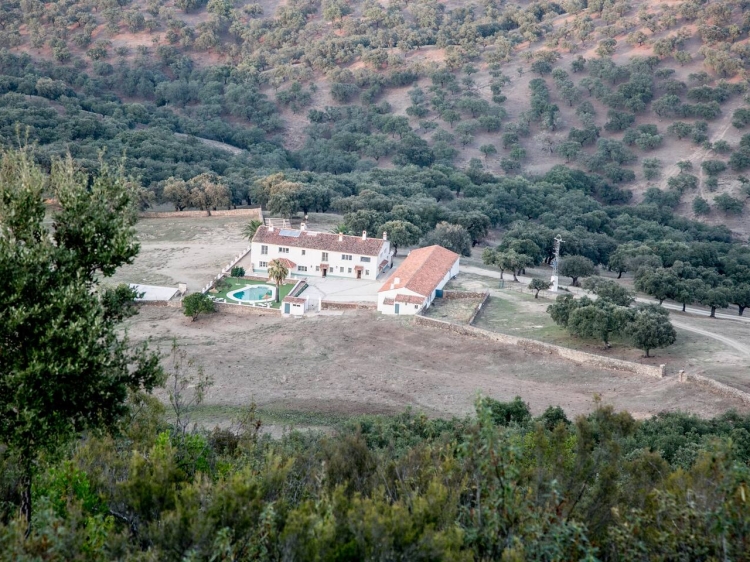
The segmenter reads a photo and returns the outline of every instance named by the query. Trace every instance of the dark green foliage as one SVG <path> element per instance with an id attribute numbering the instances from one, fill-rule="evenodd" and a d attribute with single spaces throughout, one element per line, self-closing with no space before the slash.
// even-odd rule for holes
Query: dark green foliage
<path id="1" fill-rule="evenodd" d="M 528 405 L 517 395 L 512 402 L 501 402 L 488 398 L 484 398 L 482 402 L 482 406 L 488 409 L 491 419 L 496 426 L 508 426 L 512 424 L 524 424 L 531 420 L 531 414 Z"/>
<path id="2" fill-rule="evenodd" d="M 631 305 L 634 300 L 634 295 L 619 283 L 599 277 L 592 277 L 585 280 L 581 287 L 591 291 L 600 298 L 605 299 L 616 305 L 626 307 Z"/>
<path id="3" fill-rule="evenodd" d="M 743 146 L 732 154 L 728 162 L 729 166 L 735 171 L 741 171 L 747 169 L 750 165 L 750 148 Z"/>
<path id="4" fill-rule="evenodd" d="M 693 201 L 692 205 L 693 211 L 696 215 L 703 216 L 707 216 L 710 212 L 711 208 L 707 200 L 701 197 L 696 197 Z"/>
<path id="5" fill-rule="evenodd" d="M 634 346 L 643 350 L 648 358 L 651 350 L 672 345 L 676 340 L 676 333 L 668 317 L 668 311 L 648 306 L 638 308 L 633 319 L 626 324 L 623 330 L 624 334 L 632 341 Z"/>
<path id="6" fill-rule="evenodd" d="M 724 161 L 716 160 L 706 160 L 701 163 L 702 168 L 708 175 L 717 175 L 721 173 L 727 169 L 727 165 Z"/>
<path id="7" fill-rule="evenodd" d="M 575 255 L 563 258 L 559 270 L 560 275 L 572 278 L 572 286 L 578 286 L 578 279 L 582 277 L 587 277 L 595 274 L 596 270 L 594 264 L 590 259 L 583 256 Z"/>
<path id="8" fill-rule="evenodd" d="M 215 305 L 209 296 L 203 293 L 193 293 L 183 298 L 182 303 L 182 309 L 185 316 L 191 317 L 192 321 L 194 321 L 202 314 L 209 314 L 215 312 Z"/>
<path id="9" fill-rule="evenodd" d="M 682 172 L 681 173 L 668 179 L 668 187 L 681 193 L 687 190 L 698 188 L 699 179 L 695 175 Z"/>
<path id="10" fill-rule="evenodd" d="M 744 200 L 736 198 L 725 193 L 719 195 L 714 198 L 714 203 L 718 209 L 727 214 L 741 214 L 744 208 L 745 202 Z"/>
<path id="11" fill-rule="evenodd" d="M 734 111 L 732 118 L 732 125 L 738 129 L 741 129 L 747 126 L 750 122 L 750 109 L 746 108 L 739 108 Z"/>
<path id="12" fill-rule="evenodd" d="M 52 456 L 82 432 L 114 429 L 128 410 L 128 396 L 143 389 L 150 390 L 161 380 L 157 357 L 148 353 L 145 346 L 133 347 L 121 333 L 121 321 L 135 313 L 132 303 L 137 294 L 126 286 L 105 290 L 100 284 L 101 277 L 111 277 L 120 266 L 131 263 L 139 250 L 134 231 L 136 190 L 126 179 L 104 166 L 94 178 L 78 172 L 71 159 L 55 162 L 49 177 L 34 165 L 29 150 L 0 153 L 0 273 L 6 281 L 0 284 L 0 296 L 5 304 L 0 315 L 0 373 L 0 439 L 5 455 L 12 455 L 21 479 L 22 515 L 30 525 L 32 512 L 31 495 L 33 473 L 41 456 Z M 61 208 L 53 215 L 52 228 L 46 223 L 42 189 L 52 188 Z M 41 287 L 45 292 L 44 298 L 39 298 Z"/>
<path id="13" fill-rule="evenodd" d="M 624 130 L 631 126 L 635 121 L 635 115 L 628 113 L 610 109 L 607 115 L 609 120 L 604 125 L 604 129 L 611 132 L 616 132 Z"/>
<path id="14" fill-rule="evenodd" d="M 420 241 L 420 246 L 440 245 L 460 255 L 466 256 L 470 256 L 472 244 L 471 237 L 464 227 L 459 225 L 455 225 L 445 222 L 441 222 Z"/>
<path id="15" fill-rule="evenodd" d="M 529 282 L 528 288 L 535 291 L 535 298 L 539 298 L 538 297 L 540 291 L 549 289 L 551 285 L 551 282 L 544 279 L 538 278 L 534 278 Z"/>
<path id="16" fill-rule="evenodd" d="M 245 275 L 245 271 L 243 267 L 234 267 L 231 269 L 230 276 L 233 277 L 242 277 Z"/>

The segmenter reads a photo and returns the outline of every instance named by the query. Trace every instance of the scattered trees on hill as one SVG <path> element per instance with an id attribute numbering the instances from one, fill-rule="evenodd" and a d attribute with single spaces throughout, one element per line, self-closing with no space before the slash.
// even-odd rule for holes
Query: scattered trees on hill
<path id="1" fill-rule="evenodd" d="M 514 281 L 518 282 L 517 275 L 525 268 L 533 265 L 534 261 L 532 257 L 525 254 L 519 253 L 512 249 L 504 250 L 494 250 L 490 248 L 486 248 L 483 252 L 482 256 L 483 262 L 487 265 L 494 265 L 500 269 L 501 277 L 503 280 L 503 275 L 506 270 L 511 271 Z"/>
<path id="2" fill-rule="evenodd" d="M 622 305 L 612 302 L 604 292 L 594 301 L 585 296 L 576 300 L 572 294 L 559 295 L 554 304 L 550 305 L 547 310 L 554 322 L 564 327 L 573 335 L 586 339 L 595 339 L 600 341 L 608 348 L 612 337 L 625 337 L 636 347 L 643 350 L 648 358 L 652 349 L 669 346 L 676 341 L 676 333 L 668 318 L 668 310 L 649 305 L 632 308 L 628 304 Z M 599 285 L 603 290 L 607 285 L 603 283 Z"/>
<path id="3" fill-rule="evenodd" d="M 534 277 L 529 283 L 528 288 L 535 291 L 535 299 L 538 299 L 539 292 L 543 290 L 548 290 L 551 286 L 551 282 L 544 279 Z"/>

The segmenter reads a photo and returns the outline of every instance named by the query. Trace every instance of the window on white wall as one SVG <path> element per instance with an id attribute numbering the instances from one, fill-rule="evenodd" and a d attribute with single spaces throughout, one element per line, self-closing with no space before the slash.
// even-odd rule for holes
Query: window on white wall
<path id="1" fill-rule="evenodd" d="M 328 254 L 328 252 L 322 252 L 322 260 L 323 262 L 327 262 L 329 257 Z"/>
<path id="2" fill-rule="evenodd" d="M 352 273 L 352 268 L 348 268 L 348 273 Z"/>
<path id="3" fill-rule="evenodd" d="M 369 270 L 365 270 L 365 275 L 369 276 L 370 272 Z"/>
<path id="4" fill-rule="evenodd" d="M 267 268 L 268 264 L 268 262 L 262 261 L 260 262 L 259 263 L 259 267 L 262 268 Z"/>
<path id="5" fill-rule="evenodd" d="M 344 267 L 341 267 L 339 268 L 341 273 L 343 273 L 345 269 Z"/>
<path id="6" fill-rule="evenodd" d="M 298 270 L 300 271 L 307 272 L 308 270 L 307 266 L 298 266 Z"/>
<path id="7" fill-rule="evenodd" d="M 345 261 L 350 261 L 353 259 L 352 255 L 343 254 L 342 256 L 342 260 Z"/>
<path id="8" fill-rule="evenodd" d="M 360 259 L 361 262 L 369 263 L 371 260 L 371 258 L 370 257 L 362 256 Z"/>
<path id="9" fill-rule="evenodd" d="M 261 248 L 261 254 L 263 255 L 267 255 L 268 253 L 268 246 L 266 245 L 262 245 Z"/>
<path id="10" fill-rule="evenodd" d="M 302 256 L 306 255 L 306 250 L 304 249 L 301 250 L 301 255 L 304 255 Z"/>
<path id="11" fill-rule="evenodd" d="M 279 247 L 279 253 L 284 253 L 288 254 L 289 252 L 289 248 L 287 247 Z"/>

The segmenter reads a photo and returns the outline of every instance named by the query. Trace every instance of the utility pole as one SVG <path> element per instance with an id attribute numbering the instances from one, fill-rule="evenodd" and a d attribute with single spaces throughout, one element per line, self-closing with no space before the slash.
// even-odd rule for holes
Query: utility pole
<path id="1" fill-rule="evenodd" d="M 561 242 L 562 244 L 564 241 L 559 233 L 554 239 L 554 257 L 552 262 L 553 270 L 553 274 L 551 278 L 552 285 L 551 290 L 553 292 L 558 292 L 558 279 L 559 281 L 558 272 Z"/>

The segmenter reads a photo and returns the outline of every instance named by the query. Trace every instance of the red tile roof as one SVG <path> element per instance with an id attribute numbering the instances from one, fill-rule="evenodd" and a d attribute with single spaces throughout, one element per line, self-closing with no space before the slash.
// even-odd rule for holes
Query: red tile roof
<path id="1" fill-rule="evenodd" d="M 378 256 L 384 244 L 389 244 L 384 239 L 368 237 L 364 239 L 360 236 L 352 236 L 312 231 L 289 230 L 275 228 L 271 231 L 267 226 L 259 226 L 251 242 L 279 246 L 321 250 L 327 252 L 334 252 L 370 256 Z M 280 232 L 288 232 L 294 235 L 284 235 Z"/>
<path id="2" fill-rule="evenodd" d="M 413 250 L 395 271 L 391 275 L 379 290 L 379 292 L 405 288 L 426 297 L 434 291 L 459 258 L 459 255 L 440 246 L 435 245 Z M 399 282 L 395 283 L 397 278 Z"/>
<path id="3" fill-rule="evenodd" d="M 296 268 L 297 264 L 286 258 L 277 258 L 280 263 L 284 265 L 287 269 L 291 270 Z M 275 261 L 277 260 L 273 260 L 271 261 Z"/>
<path id="4" fill-rule="evenodd" d="M 393 305 L 395 301 L 393 298 L 385 298 L 383 302 L 384 305 Z"/>
<path id="5" fill-rule="evenodd" d="M 398 294 L 395 298 L 395 302 L 411 304 L 418 304 L 416 305 L 424 304 L 426 297 L 422 297 L 413 295 L 408 295 Z"/>
<path id="6" fill-rule="evenodd" d="M 286 296 L 283 300 L 283 302 L 288 302 L 296 304 L 303 304 L 307 301 L 306 300 L 305 298 L 299 297 Z"/>

